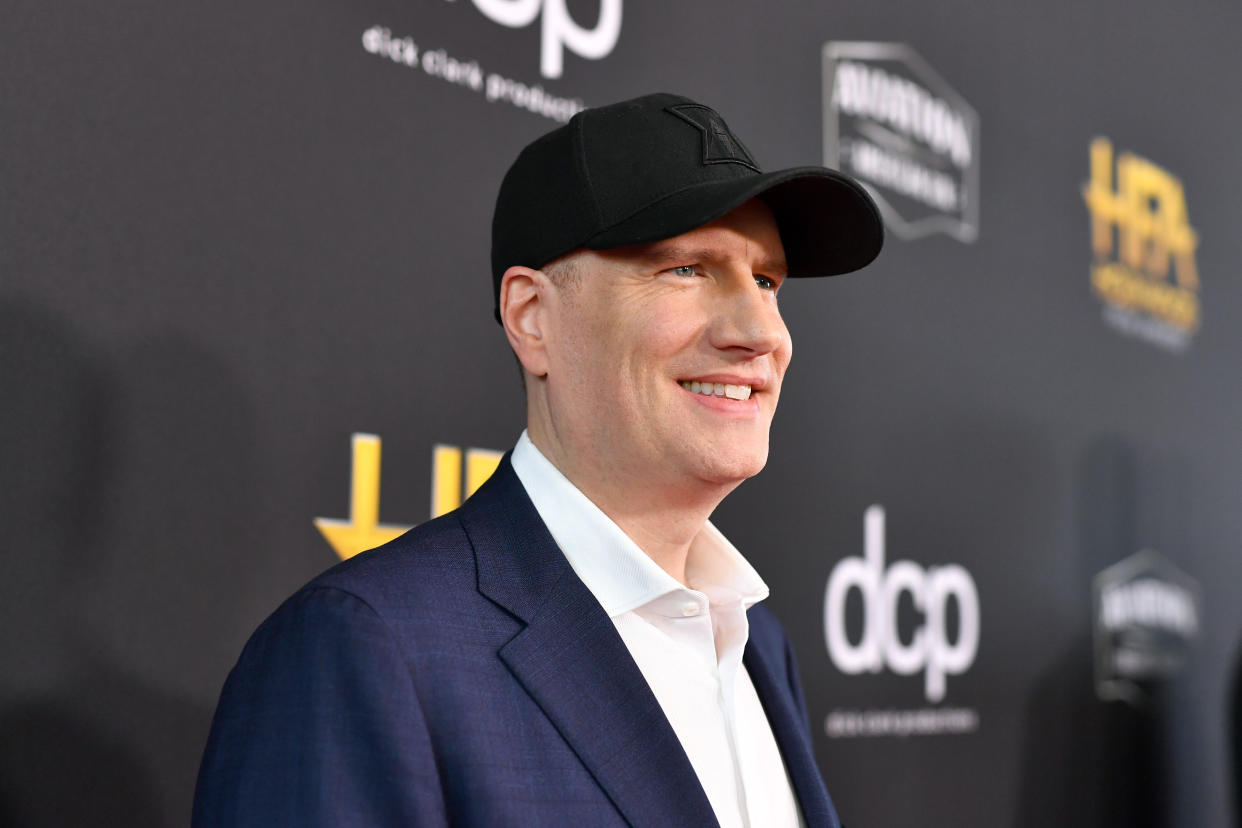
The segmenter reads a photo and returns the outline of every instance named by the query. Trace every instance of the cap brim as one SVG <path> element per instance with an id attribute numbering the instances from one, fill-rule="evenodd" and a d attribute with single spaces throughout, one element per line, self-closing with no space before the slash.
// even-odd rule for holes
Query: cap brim
<path id="1" fill-rule="evenodd" d="M 733 180 L 705 183 L 681 190 L 652 203 L 589 239 L 584 246 L 599 250 L 655 242 L 685 233 L 718 218 L 753 198 L 760 198 L 771 207 L 779 229 L 791 277 L 832 276 L 856 271 L 873 261 L 883 246 L 883 223 L 876 205 L 862 186 L 836 171 L 819 167 L 800 167 Z"/>

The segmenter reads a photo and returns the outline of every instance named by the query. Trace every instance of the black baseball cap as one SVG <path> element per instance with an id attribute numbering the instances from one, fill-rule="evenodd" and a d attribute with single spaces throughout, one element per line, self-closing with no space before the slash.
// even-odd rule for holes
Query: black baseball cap
<path id="1" fill-rule="evenodd" d="M 883 244 L 883 223 L 875 204 L 860 183 L 833 169 L 810 166 L 765 173 L 715 110 L 680 95 L 656 93 L 580 112 L 565 124 L 525 146 L 506 174 L 499 191 L 493 219 L 491 255 L 497 320 L 501 277 L 510 266 L 540 267 L 580 247 L 600 250 L 658 241 L 694 230 L 758 196 L 770 206 L 777 222 L 791 277 L 831 276 L 859 270 L 876 258 Z"/>

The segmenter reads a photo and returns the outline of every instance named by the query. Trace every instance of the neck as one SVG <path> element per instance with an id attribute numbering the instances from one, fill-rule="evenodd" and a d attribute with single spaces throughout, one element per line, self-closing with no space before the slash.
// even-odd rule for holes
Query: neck
<path id="1" fill-rule="evenodd" d="M 640 479 L 627 469 L 603 468 L 592 462 L 590 450 L 573 450 L 558 439 L 556 434 L 533 421 L 528 428 L 529 438 L 551 463 L 626 534 L 652 560 L 679 583 L 686 585 L 686 562 L 690 546 L 720 502 L 738 484 L 691 480 L 654 480 L 648 473 Z"/>

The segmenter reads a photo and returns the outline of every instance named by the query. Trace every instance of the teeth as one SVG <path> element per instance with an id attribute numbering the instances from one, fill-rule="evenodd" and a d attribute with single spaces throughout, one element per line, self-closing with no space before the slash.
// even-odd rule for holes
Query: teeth
<path id="1" fill-rule="evenodd" d="M 694 393 L 698 393 L 708 396 L 720 396 L 739 401 L 748 400 L 752 392 L 751 385 L 739 385 L 693 381 L 680 381 L 681 386 Z"/>

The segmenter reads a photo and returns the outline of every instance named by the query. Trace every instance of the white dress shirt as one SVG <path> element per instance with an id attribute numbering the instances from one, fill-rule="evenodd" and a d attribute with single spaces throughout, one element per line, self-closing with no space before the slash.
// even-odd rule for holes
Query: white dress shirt
<path id="1" fill-rule="evenodd" d="M 604 608 L 652 690 L 687 755 L 722 827 L 802 826 L 802 820 L 785 766 L 759 699 L 741 658 L 749 635 L 746 609 L 770 594 L 765 583 L 731 543 L 709 521 L 692 542 L 686 564 L 686 588 L 663 570 L 544 456 L 523 431 L 511 456 L 512 466 L 545 524 L 575 572 Z"/>

